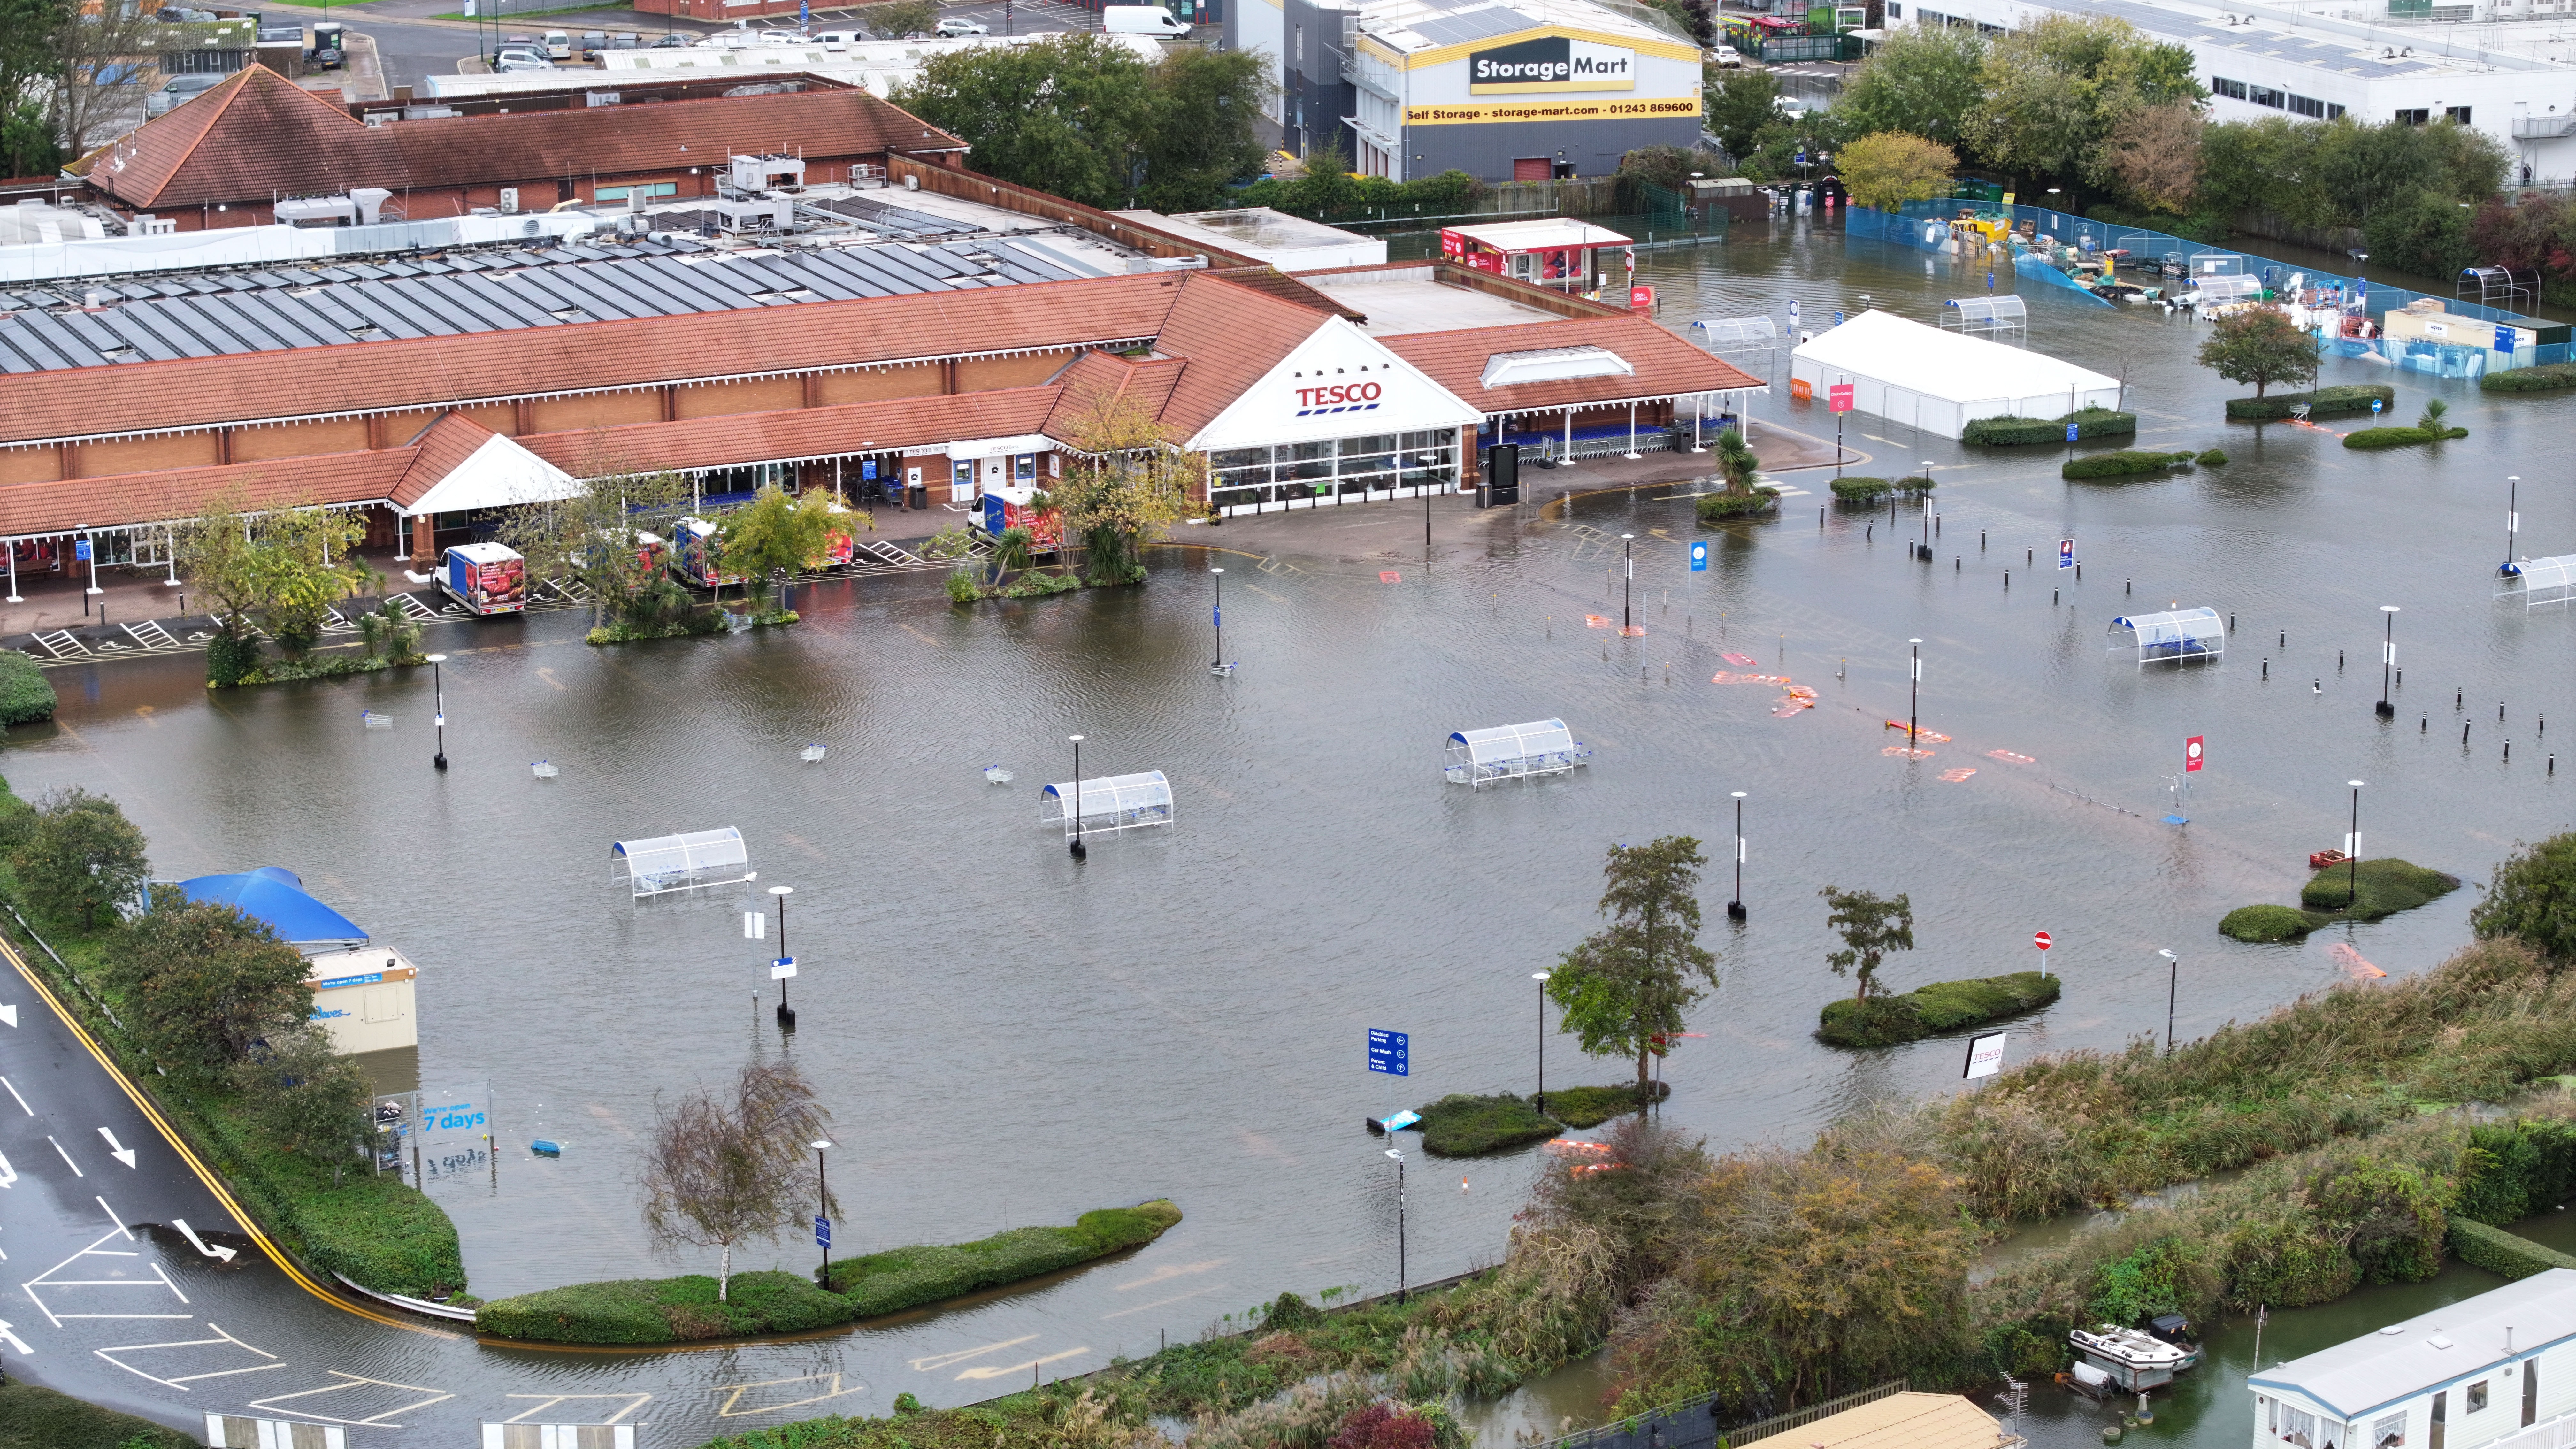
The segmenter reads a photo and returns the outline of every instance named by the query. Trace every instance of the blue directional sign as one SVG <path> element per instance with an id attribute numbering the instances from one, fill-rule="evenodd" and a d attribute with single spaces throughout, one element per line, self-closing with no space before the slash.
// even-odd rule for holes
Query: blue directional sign
<path id="1" fill-rule="evenodd" d="M 2066 440 L 2070 443 L 2078 442 L 2078 424 L 2070 422 L 2066 427 Z"/>
<path id="2" fill-rule="evenodd" d="M 2494 346 L 2495 351 L 2509 354 L 2515 350 L 2517 341 L 2514 328 L 2507 326 L 2500 326 L 2495 329 Z"/>
<path id="3" fill-rule="evenodd" d="M 2061 539 L 2058 551 L 2058 568 L 2062 570 L 2075 568 L 2076 563 L 2074 539 Z"/>
<path id="4" fill-rule="evenodd" d="M 1694 541 L 1691 547 L 1690 558 L 1690 572 L 1703 572 L 1708 570 L 1708 544 L 1704 541 Z"/>
<path id="5" fill-rule="evenodd" d="M 1369 1071 L 1409 1077 L 1409 1036 L 1406 1032 L 1370 1029 L 1368 1033 L 1367 1055 Z"/>
<path id="6" fill-rule="evenodd" d="M 76 561 L 90 561 L 93 556 L 92 543 L 88 540 L 84 539 L 76 541 Z"/>
<path id="7" fill-rule="evenodd" d="M 2371 410 L 2374 415 L 2378 415 L 2382 411 L 2383 405 L 2383 400 L 2374 397 L 2371 404 Z"/>
<path id="8" fill-rule="evenodd" d="M 813 1220 L 816 1245 L 827 1250 L 832 1244 L 832 1231 L 830 1218 L 816 1215 Z"/>

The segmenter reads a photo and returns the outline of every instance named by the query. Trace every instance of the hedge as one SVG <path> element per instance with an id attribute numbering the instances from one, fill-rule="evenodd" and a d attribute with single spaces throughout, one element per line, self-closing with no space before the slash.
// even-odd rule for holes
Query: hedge
<path id="1" fill-rule="evenodd" d="M 2468 436 L 2467 428 L 2438 426 L 2431 427 L 2385 427 L 2360 430 L 2345 436 L 2343 444 L 2346 448 L 2369 450 L 2440 441 Z"/>
<path id="2" fill-rule="evenodd" d="M 1695 502 L 1695 517 L 1702 523 L 1741 517 L 1752 517 L 1776 511 L 1779 505 L 1780 490 L 1774 487 L 1763 486 L 1746 493 L 1714 492 L 1700 495 Z"/>
<path id="3" fill-rule="evenodd" d="M 2291 907 L 2265 903 L 2240 907 L 2228 913 L 2218 925 L 2220 933 L 2234 939 L 2250 943 L 2265 944 L 2300 938 L 2324 924 L 2324 919 Z"/>
<path id="4" fill-rule="evenodd" d="M 32 657 L 21 651 L 0 650 L 0 727 L 51 718 L 55 712 L 58 701 L 56 692 Z"/>
<path id="5" fill-rule="evenodd" d="M 1452 1094 L 1419 1109 L 1424 1151 L 1433 1156 L 1467 1157 L 1508 1150 L 1555 1137 L 1560 1131 L 1560 1123 L 1540 1113 L 1520 1096 L 1505 1094 L 1483 1096 Z"/>
<path id="6" fill-rule="evenodd" d="M 1570 1128 L 1588 1129 L 1621 1115 L 1638 1110 L 1650 1100 L 1659 1101 L 1670 1096 L 1670 1084 L 1655 1080 L 1642 1095 L 1633 1083 L 1612 1086 L 1567 1088 L 1548 1092 L 1545 1097 L 1547 1114 Z"/>
<path id="7" fill-rule="evenodd" d="M 2076 425 L 2078 439 L 2114 436 L 2131 436 L 2137 432 L 2137 415 L 2093 406 L 2051 419 L 2003 416 L 1973 420 L 1964 427 L 1961 441 L 1989 446 L 2021 446 L 2065 443 L 2068 423 Z"/>
<path id="8" fill-rule="evenodd" d="M 2470 1128 L 2469 1151 L 2462 1156 L 2456 1199 L 2450 1210 L 2453 1217 L 2500 1227 L 2562 1205 L 2576 1186 L 2576 1122 L 2549 1118 L 2526 1118 L 2517 1120 L 2482 1124 Z"/>
<path id="9" fill-rule="evenodd" d="M 2316 872 L 2301 891 L 2301 905 L 2309 911 L 2328 913 L 2339 919 L 2374 920 L 2422 905 L 2460 886 L 2460 878 L 2395 858 L 2359 861 L 2357 867 L 2338 863 Z M 2348 896 L 2354 903 L 2346 910 Z"/>
<path id="10" fill-rule="evenodd" d="M 2447 1241 L 2452 1252 L 2467 1263 L 2510 1279 L 2520 1279 L 2555 1268 L 2576 1268 L 2576 1258 L 2487 1224 L 2456 1216 L 2447 1223 Z"/>
<path id="11" fill-rule="evenodd" d="M 1841 477 L 1831 480 L 1829 486 L 1838 501 L 1849 503 L 1877 502 L 1891 493 L 1919 493 L 1932 491 L 1935 481 L 1922 475 L 1913 475 L 1895 480 L 1862 476 Z"/>
<path id="12" fill-rule="evenodd" d="M 2061 468 L 2061 476 L 2068 480 L 2139 475 L 2164 472 L 2178 462 L 2189 462 L 2193 454 L 2130 450 L 2119 450 L 2072 459 Z"/>
<path id="13" fill-rule="evenodd" d="M 1072 1227 L 1027 1227 L 966 1244 L 911 1247 L 833 1262 L 829 1291 L 798 1274 L 770 1271 L 735 1273 L 724 1303 L 716 1301 L 717 1280 L 704 1274 L 657 1280 L 619 1280 L 571 1285 L 484 1304 L 477 1311 L 476 1330 L 495 1337 L 564 1343 L 647 1344 L 806 1331 L 897 1311 L 1073 1266 L 1152 1240 L 1182 1218 L 1169 1201 L 1157 1200 L 1136 1207 L 1085 1212 Z"/>
<path id="14" fill-rule="evenodd" d="M 2242 398 L 2227 400 L 2224 413 L 2230 420 L 2277 420 L 2291 417 L 2293 407 L 2305 402 L 2311 418 L 2368 413 L 2373 399 L 2392 409 L 2395 403 L 2394 387 L 2382 384 L 2353 384 L 2324 387 L 2310 392 L 2272 394 L 2259 398 Z"/>
<path id="15" fill-rule="evenodd" d="M 2557 363 L 2483 374 L 2479 384 L 2482 391 L 2505 393 L 2523 393 L 2552 391 L 2576 387 L 2576 363 Z"/>
<path id="16" fill-rule="evenodd" d="M 20 1382 L 0 1384 L 0 1449 L 198 1449 L 198 1439 L 141 1418 L 93 1405 L 46 1388 Z"/>
<path id="17" fill-rule="evenodd" d="M 1980 1024 L 2055 1002 L 2062 990 L 2062 978 L 2030 970 L 1994 977 L 1933 983 L 1906 993 L 1859 1000 L 1841 997 L 1822 1008 L 1817 1036 L 1831 1045 L 1858 1047 L 1891 1045 Z"/>
<path id="18" fill-rule="evenodd" d="M 201 1098 L 188 1102 L 209 1132 L 232 1182 L 263 1222 L 323 1273 L 336 1272 L 377 1291 L 441 1301 L 463 1290 L 467 1281 L 455 1224 L 430 1197 L 393 1176 L 377 1176 L 357 1162 L 333 1186 L 329 1170 L 301 1157 L 269 1148 L 255 1139 L 227 1099 Z"/>

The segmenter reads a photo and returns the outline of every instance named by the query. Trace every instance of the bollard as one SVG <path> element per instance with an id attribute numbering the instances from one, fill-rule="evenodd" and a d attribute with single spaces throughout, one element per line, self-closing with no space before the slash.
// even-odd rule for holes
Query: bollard
<path id="1" fill-rule="evenodd" d="M 1937 538 L 1941 536 L 1942 526 L 1942 520 L 1940 515 L 1936 513 L 1934 516 L 1934 536 Z"/>
<path id="2" fill-rule="evenodd" d="M 1826 511 L 1823 507 L 1819 507 L 1819 525 L 1820 531 L 1824 528 Z"/>
<path id="3" fill-rule="evenodd" d="M 2462 743 L 2464 750 L 2467 746 L 2469 741 L 2471 726 L 2470 722 L 2464 721 Z"/>
<path id="4" fill-rule="evenodd" d="M 2419 733 L 2429 733 L 2429 713 L 2425 713 L 2419 725 Z"/>
<path id="5" fill-rule="evenodd" d="M 2500 700 L 2498 710 L 2499 723 L 2503 722 L 2505 718 L 2505 705 Z"/>
<path id="6" fill-rule="evenodd" d="M 1985 551 L 1987 547 L 1987 538 L 1985 530 L 1981 530 L 1980 535 L 1980 548 L 1981 552 Z"/>
<path id="7" fill-rule="evenodd" d="M 2133 595 L 2133 580 L 2128 579 L 2124 579 L 2124 596 L 2129 595 Z"/>
<path id="8" fill-rule="evenodd" d="M 1954 573 L 1962 572 L 1963 567 L 1963 556 L 1954 556 Z"/>
<path id="9" fill-rule="evenodd" d="M 2057 606 L 2060 601 L 2059 597 L 2060 589 L 2052 588 L 2052 607 Z"/>
<path id="10" fill-rule="evenodd" d="M 2281 631 L 2279 635 L 2277 647 L 2281 647 L 2286 648 L 2286 631 Z"/>
<path id="11" fill-rule="evenodd" d="M 2232 634 L 2236 628 L 2236 616 L 2231 612 L 2229 616 L 2228 628 L 2228 632 Z"/>
<path id="12" fill-rule="evenodd" d="M 2345 652 L 2339 648 L 2338 653 L 2338 669 L 2340 673 L 2345 668 Z"/>
<path id="13" fill-rule="evenodd" d="M 2035 562 L 2035 549 L 2026 548 L 2026 566 Z"/>
<path id="14" fill-rule="evenodd" d="M 1865 541 L 1871 541 L 1874 537 L 1874 524 L 1865 526 Z"/>
<path id="15" fill-rule="evenodd" d="M 2262 668 L 2261 679 L 2268 681 L 2268 656 L 2262 660 Z"/>
<path id="16" fill-rule="evenodd" d="M 2075 568 L 2075 579 L 2080 582 L 2082 577 L 2081 566 L 2080 561 Z"/>
<path id="17" fill-rule="evenodd" d="M 2463 708 L 2462 701 L 2464 694 L 2464 689 L 2455 689 L 2455 712 Z"/>
<path id="18" fill-rule="evenodd" d="M 2003 577 L 2003 587 L 2005 591 L 2009 591 L 2010 576 L 2009 570 L 2005 570 Z"/>

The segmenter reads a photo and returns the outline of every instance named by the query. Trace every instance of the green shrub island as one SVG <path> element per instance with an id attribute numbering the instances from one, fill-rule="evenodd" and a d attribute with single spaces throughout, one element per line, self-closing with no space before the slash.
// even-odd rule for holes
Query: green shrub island
<path id="1" fill-rule="evenodd" d="M 2076 426 L 2078 439 L 2135 435 L 2138 421 L 2135 414 L 2097 407 L 2089 407 L 2051 419 L 2002 416 L 1973 420 L 1963 428 L 1963 442 L 1992 446 L 2025 446 L 2066 443 L 2068 424 Z"/>
<path id="2" fill-rule="evenodd" d="M 1872 1047 L 1898 1044 L 1997 1020 L 2053 1003 L 2061 994 L 2062 978 L 2033 971 L 1992 977 L 1933 983 L 1902 994 L 1836 999 L 1822 1008 L 1817 1036 L 1828 1044 L 1850 1047 Z"/>
<path id="3" fill-rule="evenodd" d="M 2196 455 L 2189 451 L 2173 452 L 2128 450 L 2117 450 L 2068 460 L 2061 469 L 2061 477 L 2069 481 L 2166 473 L 2175 465 L 2191 463 Z"/>
<path id="4" fill-rule="evenodd" d="M 1486 1096 L 1452 1094 L 1418 1109 L 1424 1150 L 1432 1156 L 1467 1157 L 1509 1150 L 1555 1137 L 1562 1130 L 1560 1124 L 1517 1095 L 1505 1094 Z"/>
<path id="5" fill-rule="evenodd" d="M 2267 903 L 2240 907 L 2228 913 L 2219 924 L 2220 933 L 2236 940 L 2252 943 L 2274 943 L 2302 938 L 2322 925 L 2323 921 L 2295 908 Z"/>
<path id="6" fill-rule="evenodd" d="M 2467 428 L 2437 426 L 2381 427 L 2360 430 L 2344 436 L 2343 447 L 2356 450 L 2374 450 L 2436 442 L 2468 436 Z"/>
<path id="7" fill-rule="evenodd" d="M 2395 388 L 2382 384 L 2353 384 L 2324 387 L 2307 392 L 2273 393 L 2257 398 L 2229 399 L 2225 405 L 2226 415 L 2230 420 L 2257 421 L 2290 419 L 2298 406 L 2305 405 L 2311 418 L 2368 414 L 2375 399 L 2385 408 L 2394 408 Z"/>
<path id="8" fill-rule="evenodd" d="M 2302 889 L 2300 907 L 2260 904 L 2236 908 L 2221 919 L 2218 930 L 2233 939 L 2260 944 L 2296 940 L 2323 926 L 2342 920 L 2371 921 L 2422 905 L 2460 886 L 2459 878 L 2393 857 L 2332 865 L 2316 871 Z"/>
<path id="9" fill-rule="evenodd" d="M 20 1382 L 0 1384 L 0 1449 L 198 1449 L 198 1439 L 144 1419 L 96 1406 L 46 1388 Z"/>
<path id="10" fill-rule="evenodd" d="M 2484 374 L 2480 380 L 2480 390 L 2498 393 L 2534 393 L 2560 390 L 2576 386 L 2576 363 L 2555 363 Z"/>
<path id="11" fill-rule="evenodd" d="M 2200 453 L 2195 461 L 2202 466 L 2219 466 L 2228 463 L 2227 455 L 2221 450 L 2213 448 Z"/>
<path id="12" fill-rule="evenodd" d="M 1655 1079 L 1641 1095 L 1634 1084 L 1626 1083 L 1609 1086 L 1587 1086 L 1549 1090 L 1545 1097 L 1547 1114 L 1567 1127 L 1579 1130 L 1591 1128 L 1669 1097 L 1670 1083 Z"/>
<path id="13" fill-rule="evenodd" d="M 52 718 L 58 703 L 57 693 L 31 656 L 21 651 L 0 650 L 0 727 Z"/>
<path id="14" fill-rule="evenodd" d="M 1182 1218 L 1169 1201 L 1155 1200 L 1136 1207 L 1085 1212 L 1072 1227 L 1025 1226 L 970 1243 L 910 1247 L 832 1262 L 829 1289 L 816 1286 L 809 1276 L 778 1272 L 734 1273 L 720 1302 L 717 1278 L 698 1274 L 660 1280 L 622 1280 L 571 1285 L 487 1303 L 477 1309 L 476 1330 L 495 1337 L 544 1342 L 638 1345 L 805 1331 L 887 1314 L 1065 1269 L 1151 1241 Z"/>
<path id="15" fill-rule="evenodd" d="M 1891 494 L 1919 495 L 1933 490 L 1936 484 L 1932 478 L 1916 475 L 1893 480 L 1861 476 L 1841 477 L 1830 480 L 1830 489 L 1838 502 L 1850 504 L 1876 503 L 1884 500 Z"/>
<path id="16" fill-rule="evenodd" d="M 1738 518 L 1757 517 L 1775 512 L 1779 509 L 1780 491 L 1777 487 L 1763 486 L 1744 493 L 1719 491 L 1699 495 L 1694 504 L 1696 519 L 1703 524 Z"/>

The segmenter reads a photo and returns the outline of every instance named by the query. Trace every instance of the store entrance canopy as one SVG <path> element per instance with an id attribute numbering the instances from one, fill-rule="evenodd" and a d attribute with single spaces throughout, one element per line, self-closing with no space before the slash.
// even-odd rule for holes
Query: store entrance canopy
<path id="1" fill-rule="evenodd" d="M 1832 385 L 1853 384 L 1854 408 L 1936 436 L 1957 439 L 1969 421 L 2003 415 L 2052 418 L 2089 406 L 2114 407 L 2121 401 L 2121 386 L 2116 379 L 2035 352 L 1924 325 L 1873 309 L 1798 346 L 1791 354 L 1792 396 L 1823 399 Z"/>

